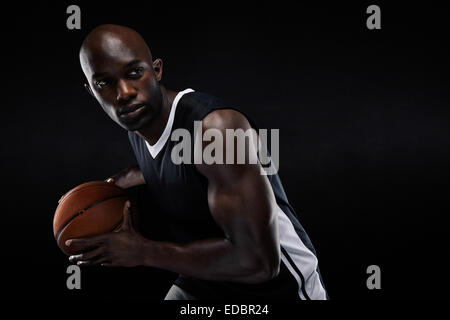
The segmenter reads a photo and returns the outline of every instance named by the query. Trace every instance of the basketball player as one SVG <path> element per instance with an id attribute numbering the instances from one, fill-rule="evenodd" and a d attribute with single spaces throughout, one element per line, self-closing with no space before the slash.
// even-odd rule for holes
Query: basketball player
<path id="1" fill-rule="evenodd" d="M 225 135 L 226 129 L 248 129 L 252 127 L 251 120 L 236 109 L 225 105 L 213 96 L 190 89 L 177 92 L 168 89 L 160 83 L 163 72 L 162 59 L 153 59 L 150 50 L 140 35 L 130 28 L 114 25 L 102 25 L 90 32 L 83 42 L 80 52 L 80 62 L 87 81 L 86 88 L 113 121 L 128 131 L 128 136 L 139 165 L 123 171 L 108 181 L 125 188 L 147 183 L 153 200 L 163 209 L 174 238 L 174 242 L 150 240 L 136 231 L 132 223 L 129 202 L 124 209 L 124 223 L 121 231 L 91 238 L 67 240 L 67 245 L 81 245 L 84 249 L 80 253 L 69 258 L 71 262 L 84 265 L 125 266 L 148 266 L 165 269 L 180 274 L 166 296 L 166 300 L 197 299 L 328 299 L 320 274 L 315 251 L 287 198 L 278 175 L 261 175 L 261 164 L 174 164 L 170 154 L 175 144 L 169 137 L 175 129 L 184 128 L 194 136 L 194 121 L 202 121 L 202 132 L 214 127 Z M 157 214 L 153 212 L 140 212 L 144 215 Z"/>

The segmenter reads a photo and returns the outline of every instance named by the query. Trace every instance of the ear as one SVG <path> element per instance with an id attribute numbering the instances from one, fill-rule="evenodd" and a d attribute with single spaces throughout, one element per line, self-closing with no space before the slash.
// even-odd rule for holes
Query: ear
<path id="1" fill-rule="evenodd" d="M 153 68 L 156 76 L 156 78 L 158 82 L 160 81 L 162 77 L 163 65 L 163 61 L 159 58 L 155 60 L 154 60 L 153 64 Z"/>
<path id="2" fill-rule="evenodd" d="M 84 86 L 85 88 L 91 96 L 95 97 L 90 87 L 87 83 L 84 83 Z"/>

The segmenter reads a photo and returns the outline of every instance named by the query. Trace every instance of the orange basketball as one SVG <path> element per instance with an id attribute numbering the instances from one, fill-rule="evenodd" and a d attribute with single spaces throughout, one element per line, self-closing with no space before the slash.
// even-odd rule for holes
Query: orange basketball
<path id="1" fill-rule="evenodd" d="M 58 202 L 53 221 L 53 232 L 58 245 L 62 251 L 68 255 L 76 253 L 80 248 L 67 247 L 64 241 L 71 239 L 89 237 L 118 230 L 121 225 L 123 218 L 123 211 L 124 205 L 128 198 L 124 190 L 114 184 L 101 181 L 92 181 L 80 185 L 67 192 Z"/>

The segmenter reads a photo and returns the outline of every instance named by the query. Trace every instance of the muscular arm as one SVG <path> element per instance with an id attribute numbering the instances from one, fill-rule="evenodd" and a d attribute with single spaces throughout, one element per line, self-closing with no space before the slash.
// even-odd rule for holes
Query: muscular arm
<path id="1" fill-rule="evenodd" d="M 224 233 L 223 237 L 182 244 L 154 241 L 144 238 L 133 229 L 131 222 L 131 208 L 124 208 L 124 221 L 121 232 L 107 234 L 88 239 L 77 239 L 69 240 L 69 245 L 78 244 L 87 249 L 96 247 L 92 251 L 70 257 L 71 261 L 86 265 L 91 264 L 103 264 L 113 266 L 128 266 L 145 265 L 164 269 L 200 279 L 219 281 L 229 281 L 247 283 L 258 283 L 266 281 L 278 274 L 280 263 L 280 252 L 275 198 L 267 177 L 261 174 L 260 164 L 245 164 L 227 164 L 197 165 L 198 170 L 208 179 L 208 204 L 213 218 Z M 241 128 L 245 131 L 251 127 L 248 122 L 240 113 L 230 110 L 214 111 L 203 120 L 203 132 L 210 128 L 219 129 L 225 138 L 225 130 Z M 247 148 L 246 156 L 247 160 L 255 150 Z M 224 160 L 227 154 L 224 149 Z"/>
<path id="2" fill-rule="evenodd" d="M 145 264 L 169 270 L 189 276 L 202 279 L 222 281 L 232 281 L 248 283 L 258 283 L 272 278 L 278 273 L 280 260 L 277 218 L 275 208 L 276 204 L 271 187 L 266 176 L 260 174 L 260 164 L 209 165 L 204 164 L 196 166 L 200 172 L 208 178 L 208 201 L 210 210 L 214 219 L 224 232 L 225 237 L 194 242 L 182 245 L 164 242 L 149 242 L 144 245 Z M 245 130 L 251 127 L 242 115 L 234 111 L 226 110 L 213 112 L 203 120 L 203 132 L 212 127 L 222 131 L 225 138 L 225 128 L 241 128 Z"/>

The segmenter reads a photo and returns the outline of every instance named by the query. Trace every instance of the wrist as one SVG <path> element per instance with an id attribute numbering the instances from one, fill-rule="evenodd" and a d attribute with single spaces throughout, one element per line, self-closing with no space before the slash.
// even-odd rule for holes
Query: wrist
<path id="1" fill-rule="evenodd" d="M 156 242 L 145 238 L 141 236 L 139 247 L 139 249 L 140 265 L 150 267 L 154 267 L 153 258 L 155 243 Z"/>

